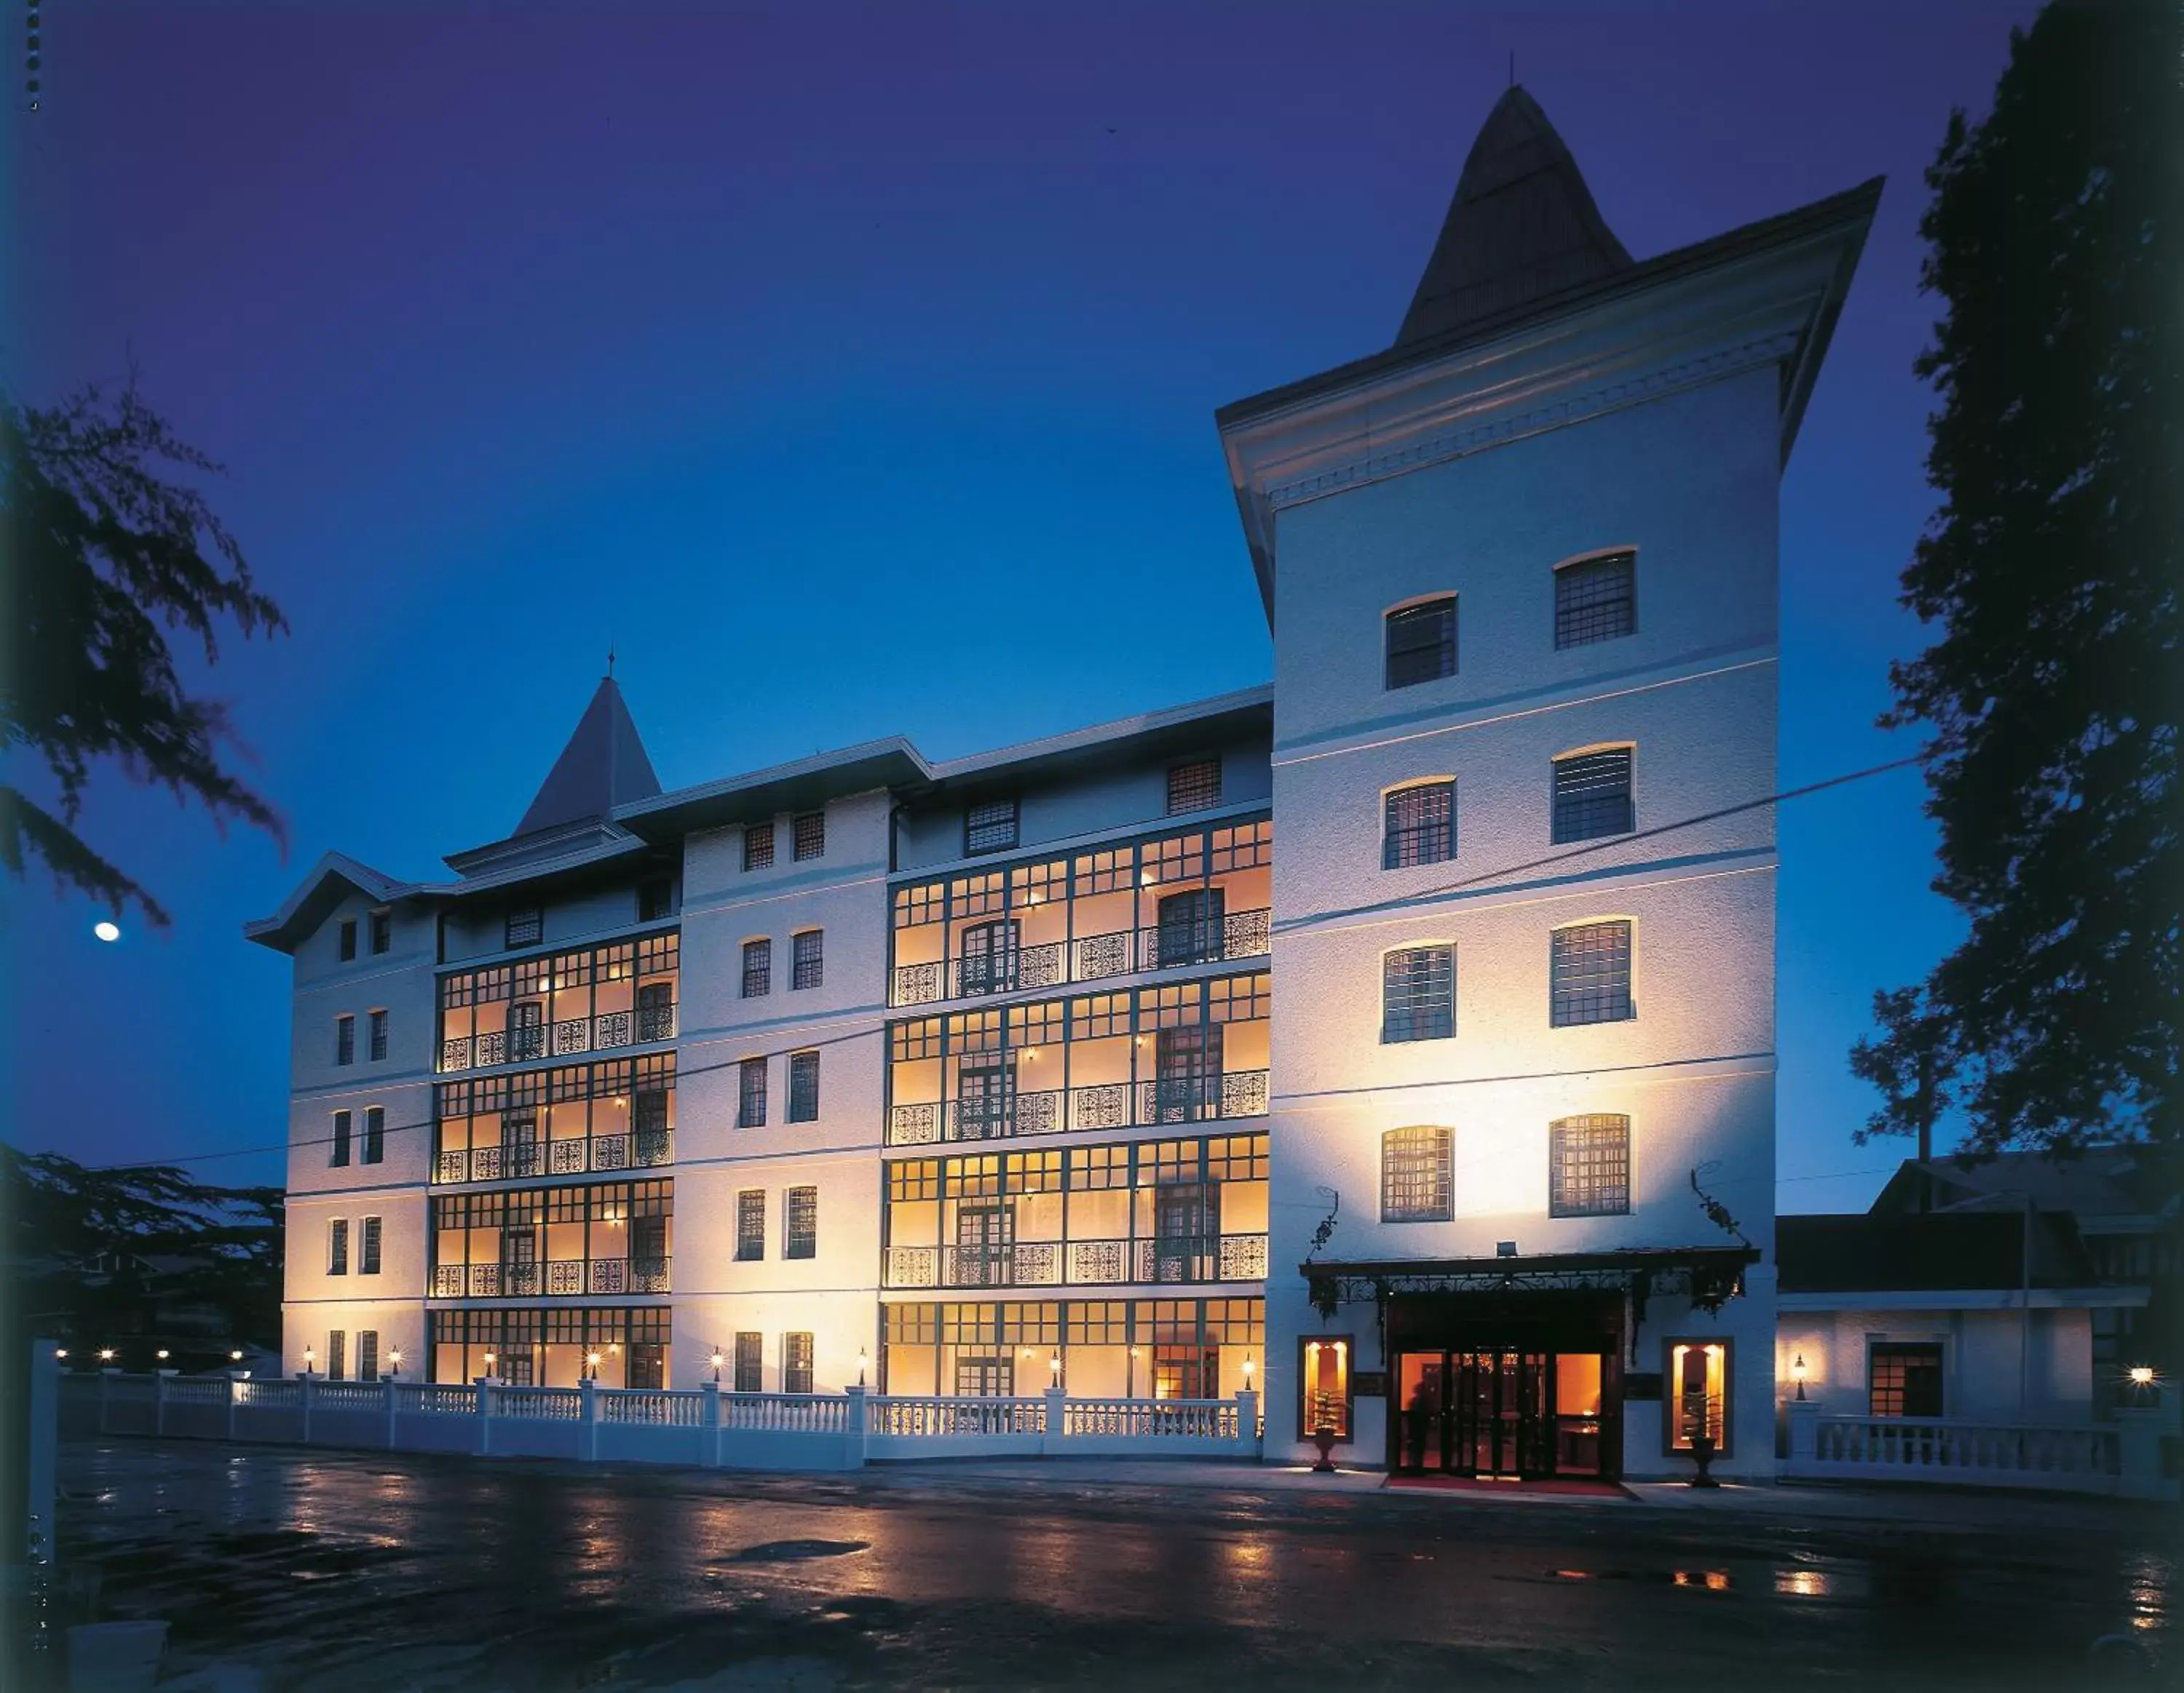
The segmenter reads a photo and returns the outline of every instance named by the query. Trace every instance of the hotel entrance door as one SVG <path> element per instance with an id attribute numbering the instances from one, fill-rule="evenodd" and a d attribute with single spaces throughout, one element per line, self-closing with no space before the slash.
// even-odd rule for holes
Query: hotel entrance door
<path id="1" fill-rule="evenodd" d="M 1558 1353 L 1521 1346 L 1490 1346 L 1398 1354 L 1396 1468 L 1413 1473 L 1522 1479 L 1602 1473 L 1599 1396 L 1602 1356 L 1591 1353 Z"/>

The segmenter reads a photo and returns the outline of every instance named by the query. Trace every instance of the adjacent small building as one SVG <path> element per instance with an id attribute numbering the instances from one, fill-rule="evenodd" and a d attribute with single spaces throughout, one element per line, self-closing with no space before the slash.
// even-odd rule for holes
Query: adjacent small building
<path id="1" fill-rule="evenodd" d="M 1778 486 L 1875 205 L 1878 183 L 1644 262 L 1609 232 L 1567 149 L 1528 93 L 1512 88 L 1483 128 L 1394 346 L 1223 409 L 1217 420 L 1275 650 L 1272 685 L 952 761 L 895 738 L 663 792 L 615 682 L 605 679 L 515 831 L 410 882 L 330 854 L 252 938 L 294 961 L 287 1363 L 328 1373 L 805 1391 L 865 1381 L 890 1395 L 1207 1400 L 1262 1387 L 1267 1453 L 1301 1457 L 1323 1430 L 1350 1462 L 1490 1477 L 1667 1473 L 1710 1448 L 1724 1473 L 1773 1472 L 1775 849 L 1768 796 L 1775 788 Z"/>

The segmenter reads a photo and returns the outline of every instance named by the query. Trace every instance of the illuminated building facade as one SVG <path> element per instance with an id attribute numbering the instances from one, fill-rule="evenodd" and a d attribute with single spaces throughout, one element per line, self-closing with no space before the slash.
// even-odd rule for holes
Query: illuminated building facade
<path id="1" fill-rule="evenodd" d="M 1538 107 L 1513 89 L 1482 130 L 1401 336 L 1390 351 L 1223 409 L 1218 422 L 1276 647 L 1272 686 L 968 759 L 930 762 L 901 738 L 663 793 L 614 682 L 606 680 L 514 835 L 450 859 L 451 879 L 405 883 L 332 855 L 252 937 L 295 960 L 287 1367 L 432 1377 L 802 1392 L 865 1381 L 893 1395 L 1217 1398 L 1263 1386 L 1268 1455 L 1305 1456 L 1323 1428 L 1349 1462 L 1494 1476 L 1658 1473 L 1711 1442 L 1724 1473 L 1772 1473 L 1774 842 L 1764 807 L 1653 834 L 1774 789 L 1777 484 L 1875 203 L 1869 187 L 1641 265 L 1616 242 Z"/>

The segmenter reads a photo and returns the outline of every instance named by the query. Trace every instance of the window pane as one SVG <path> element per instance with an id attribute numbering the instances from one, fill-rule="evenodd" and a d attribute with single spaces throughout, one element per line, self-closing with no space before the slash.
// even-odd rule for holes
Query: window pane
<path id="1" fill-rule="evenodd" d="M 1875 1342 L 1869 1350 L 1869 1415 L 1876 1417 L 1940 1417 L 1942 1414 L 1942 1345 L 1938 1343 Z"/>
<path id="2" fill-rule="evenodd" d="M 1581 925 L 1556 931 L 1552 937 L 1551 971 L 1551 1026 L 1562 1027 L 1629 1019 L 1635 1015 L 1631 995 L 1631 926 L 1627 921 Z"/>
<path id="3" fill-rule="evenodd" d="M 1222 795 L 1221 766 L 1218 758 L 1190 762 L 1172 766 L 1168 771 L 1167 810 L 1170 815 L 1214 807 L 1220 803 Z"/>
<path id="4" fill-rule="evenodd" d="M 789 1061 L 789 1091 L 788 1119 L 791 1122 L 816 1122 L 819 1114 L 819 1053 L 809 1051 L 792 1054 Z"/>
<path id="5" fill-rule="evenodd" d="M 764 1256 L 765 1232 L 765 1196 L 762 1190 L 743 1190 L 738 1195 L 736 1259 L 740 1261 L 760 1261 Z"/>
<path id="6" fill-rule="evenodd" d="M 1387 955 L 1384 961 L 1384 1002 L 1383 1042 L 1392 1043 L 1451 1038 L 1455 1032 L 1454 1002 L 1454 949 L 1446 945 L 1398 950 Z"/>
<path id="7" fill-rule="evenodd" d="M 788 1393 L 808 1394 L 813 1391 L 813 1368 L 814 1336 L 808 1333 L 791 1333 L 784 1336 L 783 1391 Z"/>
<path id="8" fill-rule="evenodd" d="M 1630 833 L 1635 827 L 1632 792 L 1632 752 L 1626 748 L 1557 759 L 1553 766 L 1554 797 L 1552 841 L 1559 844 Z"/>
<path id="9" fill-rule="evenodd" d="M 744 839 L 744 867 L 746 872 L 772 866 L 775 855 L 774 823 L 768 821 L 747 826 Z"/>
<path id="10" fill-rule="evenodd" d="M 816 1187 L 805 1186 L 788 1189 L 785 1200 L 786 1257 L 792 1259 L 808 1259 L 816 1256 Z"/>
<path id="11" fill-rule="evenodd" d="M 1453 781 L 1416 785 L 1389 793 L 1384 802 L 1384 870 L 1449 860 L 1456 856 L 1456 801 Z"/>
<path id="12" fill-rule="evenodd" d="M 357 937 L 358 925 L 354 920 L 344 920 L 338 927 L 338 958 L 340 961 L 351 961 L 357 956 Z"/>
<path id="13" fill-rule="evenodd" d="M 762 1390 L 762 1334 L 755 1332 L 738 1332 L 734 1338 L 733 1390 L 741 1393 L 755 1393 Z"/>
<path id="14" fill-rule="evenodd" d="M 767 1120 L 767 1068 L 766 1058 L 760 1057 L 743 1060 L 739 1066 L 738 1128 L 763 1127 Z"/>
<path id="15" fill-rule="evenodd" d="M 823 931 L 811 930 L 797 933 L 792 938 L 792 990 L 811 989 L 821 986 L 823 979 Z"/>
<path id="16" fill-rule="evenodd" d="M 504 946 L 513 948 L 537 944 L 543 937 L 543 912 L 537 906 L 510 911 L 506 917 L 504 926 Z"/>
<path id="17" fill-rule="evenodd" d="M 770 992 L 771 962 L 771 939 L 760 939 L 744 942 L 742 951 L 742 997 L 747 998 L 764 996 Z"/>
<path id="18" fill-rule="evenodd" d="M 1457 601 L 1452 596 L 1429 601 L 1388 614 L 1385 621 L 1387 688 L 1396 688 L 1443 678 L 1456 674 Z"/>
<path id="19" fill-rule="evenodd" d="M 1568 565 L 1557 571 L 1555 644 L 1559 649 L 1615 638 L 1635 632 L 1635 552 L 1623 552 Z"/>
<path id="20" fill-rule="evenodd" d="M 1382 1210 L 1384 1222 L 1447 1221 L 1452 1216 L 1452 1130 L 1439 1127 L 1414 1127 L 1389 1131 L 1383 1136 Z"/>
<path id="21" fill-rule="evenodd" d="M 793 857 L 798 860 L 816 859 L 823 855 L 825 842 L 825 821 L 823 812 L 814 812 L 798 816 L 793 821 Z"/>
<path id="22" fill-rule="evenodd" d="M 1596 1114 L 1562 1119 L 1551 1125 L 1551 1216 L 1627 1215 L 1630 1208 L 1629 1148 L 1630 1120 L 1623 1115 Z"/>
<path id="23" fill-rule="evenodd" d="M 1019 805 L 1015 798 L 979 804 L 966 809 L 965 845 L 966 855 L 1016 848 L 1019 839 Z"/>

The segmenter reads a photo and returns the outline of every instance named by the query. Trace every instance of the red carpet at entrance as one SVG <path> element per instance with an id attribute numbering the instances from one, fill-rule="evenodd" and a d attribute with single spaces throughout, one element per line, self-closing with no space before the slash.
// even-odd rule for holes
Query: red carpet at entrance
<path id="1" fill-rule="evenodd" d="M 1545 1479 L 1523 1481 L 1437 1475 L 1395 1475 L 1385 1484 L 1390 1490 L 1413 1490 L 1505 1495 L 1538 1495 L 1624 1498 L 1635 1497 L 1618 1484 L 1596 1479 L 1572 1478 Z"/>

